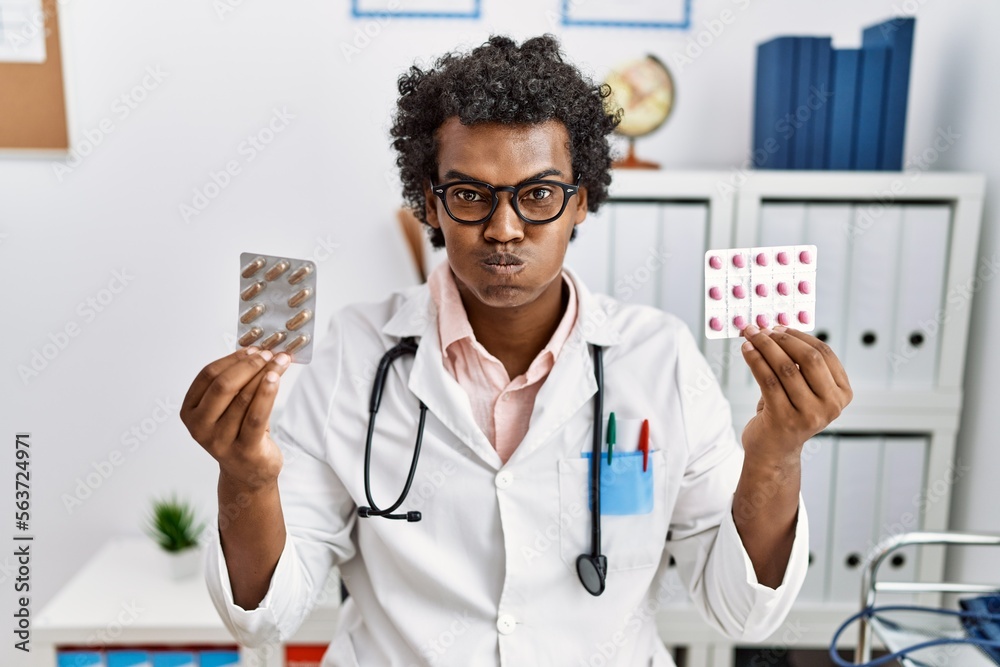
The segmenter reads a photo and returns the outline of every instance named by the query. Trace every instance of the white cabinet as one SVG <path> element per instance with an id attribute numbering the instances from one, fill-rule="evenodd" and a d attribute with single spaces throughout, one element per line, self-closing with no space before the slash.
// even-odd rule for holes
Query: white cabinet
<path id="1" fill-rule="evenodd" d="M 826 172 L 617 172 L 614 176 L 608 208 L 601 215 L 608 223 L 607 246 L 571 251 L 567 262 L 572 266 L 589 252 L 604 253 L 604 261 L 590 266 L 594 289 L 615 289 L 642 262 L 642 248 L 679 247 L 668 255 L 655 289 L 633 290 L 628 298 L 676 313 L 690 325 L 731 403 L 738 431 L 754 413 L 760 393 L 738 350 L 743 339 L 710 341 L 703 338 L 702 260 L 705 249 L 815 243 L 818 257 L 816 335 L 828 342 L 844 363 L 856 393 L 852 404 L 806 451 L 807 507 L 816 513 L 813 561 L 804 591 L 784 627 L 766 642 L 787 647 L 826 647 L 837 625 L 860 608 L 860 562 L 882 536 L 907 530 L 946 530 L 951 488 L 957 474 L 953 460 L 962 402 L 962 383 L 972 295 L 976 291 L 977 249 L 985 181 L 979 174 Z M 706 627 L 688 605 L 669 605 L 657 619 L 666 644 L 686 647 L 689 667 L 732 665 L 732 643 Z M 944 553 L 940 547 L 902 554 L 892 575 L 939 581 L 944 571 Z M 684 206 L 689 220 L 676 241 L 666 212 Z M 669 301 L 676 286 L 697 301 Z M 933 605 L 937 598 L 923 595 L 915 601 Z"/>

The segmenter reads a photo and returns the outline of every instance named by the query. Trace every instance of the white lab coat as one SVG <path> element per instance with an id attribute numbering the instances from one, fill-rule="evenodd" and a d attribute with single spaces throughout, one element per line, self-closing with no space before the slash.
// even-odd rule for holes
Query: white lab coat
<path id="1" fill-rule="evenodd" d="M 288 536 L 267 593 L 257 610 L 247 611 L 234 605 L 225 562 L 216 537 L 207 550 L 206 577 L 213 602 L 236 639 L 248 646 L 290 638 L 306 616 L 331 567 L 337 565 L 350 592 L 323 667 L 442 665 L 673 665 L 657 634 L 655 611 L 679 593 L 666 575 L 671 554 L 695 606 L 713 627 L 738 640 L 762 640 L 780 626 L 803 581 L 807 566 L 807 522 L 801 500 L 793 549 L 783 583 L 775 590 L 759 584 L 730 515 L 744 453 L 733 430 L 730 408 L 687 326 L 674 315 L 590 293 L 570 270 L 579 298 L 578 321 L 538 394 L 526 436 L 505 466 L 474 420 L 466 394 L 442 364 L 435 308 L 426 284 L 393 295 L 381 303 L 349 306 L 338 313 L 292 391 L 285 410 L 271 432 L 286 456 L 278 482 Z M 608 560 L 607 589 L 599 598 L 585 592 L 574 569 L 577 556 L 591 550 L 586 461 L 580 453 L 590 451 L 595 382 L 589 342 L 604 346 L 605 414 L 613 410 L 619 419 L 649 419 L 655 507 L 647 514 L 603 517 L 602 549 Z M 429 409 L 420 460 L 411 492 L 399 511 L 421 510 L 421 522 L 356 517 L 356 506 L 365 504 L 363 461 L 371 386 L 378 360 L 401 336 L 420 336 L 419 351 L 394 363 L 379 411 L 371 464 L 372 494 L 382 508 L 395 501 L 404 483 L 414 444 L 420 399 Z"/>

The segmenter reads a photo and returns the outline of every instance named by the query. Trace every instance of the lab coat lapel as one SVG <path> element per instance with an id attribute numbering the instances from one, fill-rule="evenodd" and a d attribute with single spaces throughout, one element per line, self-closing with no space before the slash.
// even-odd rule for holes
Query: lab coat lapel
<path id="1" fill-rule="evenodd" d="M 604 347 L 605 362 L 608 357 L 608 347 L 620 343 L 622 339 L 620 331 L 611 323 L 612 312 L 598 302 L 572 270 L 564 268 L 576 287 L 578 302 L 577 319 L 569 336 L 561 349 L 553 367 L 536 396 L 528 431 L 510 458 L 509 463 L 514 463 L 529 455 L 548 440 L 561 428 L 597 393 L 597 383 L 595 378 L 591 343 Z M 592 412 L 588 411 L 588 418 L 592 420 Z"/>
<path id="2" fill-rule="evenodd" d="M 527 433 L 510 458 L 509 463 L 513 464 L 529 455 L 545 442 L 575 414 L 589 400 L 596 394 L 597 386 L 594 375 L 590 348 L 582 338 L 574 342 L 572 333 L 560 353 L 553 367 L 536 396 Z"/>
<path id="3" fill-rule="evenodd" d="M 427 406 L 430 412 L 480 458 L 493 469 L 499 469 L 503 463 L 474 418 L 468 396 L 455 379 L 444 367 L 438 331 L 437 312 L 427 286 L 423 285 L 419 290 L 412 294 L 382 329 L 383 333 L 397 337 L 414 336 L 419 337 L 419 344 L 407 383 L 408 388 Z"/>

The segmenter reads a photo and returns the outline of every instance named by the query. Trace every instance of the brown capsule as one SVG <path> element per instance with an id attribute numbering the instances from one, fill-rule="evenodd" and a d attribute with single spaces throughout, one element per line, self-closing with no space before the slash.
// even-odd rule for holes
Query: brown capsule
<path id="1" fill-rule="evenodd" d="M 288 306 L 292 308 L 296 308 L 312 297 L 313 292 L 312 288 L 304 288 L 297 292 L 288 299 Z"/>
<path id="2" fill-rule="evenodd" d="M 298 284 L 312 273 L 313 269 L 312 265 L 307 263 L 302 265 L 289 275 L 288 282 L 293 285 Z"/>
<path id="3" fill-rule="evenodd" d="M 293 331 L 298 329 L 311 320 L 313 315 L 312 311 L 308 309 L 304 309 L 291 318 L 286 323 L 286 328 Z"/>
<path id="4" fill-rule="evenodd" d="M 248 346 L 259 338 L 264 332 L 262 328 L 258 326 L 254 326 L 242 336 L 238 340 L 239 345 L 243 347 Z"/>
<path id="5" fill-rule="evenodd" d="M 268 350 L 284 341 L 287 335 L 284 331 L 278 331 L 265 338 L 260 344 L 260 348 L 264 350 Z"/>
<path id="6" fill-rule="evenodd" d="M 250 278 L 262 268 L 266 265 L 266 260 L 262 257 L 258 257 L 243 267 L 241 274 L 243 278 Z"/>
<path id="7" fill-rule="evenodd" d="M 265 273 L 266 280 L 273 281 L 282 275 L 290 266 L 289 262 L 285 260 L 280 260 Z"/>
<path id="8" fill-rule="evenodd" d="M 289 343 L 286 346 L 283 351 L 287 353 L 291 354 L 303 348 L 308 345 L 311 339 L 308 334 L 301 334 Z"/>
<path id="9" fill-rule="evenodd" d="M 266 308 L 265 304 L 256 304 L 240 315 L 240 323 L 247 324 L 253 321 L 259 317 L 265 312 Z"/>
<path id="10" fill-rule="evenodd" d="M 242 300 L 249 301 L 255 297 L 266 287 L 266 283 L 262 281 L 257 281 L 243 290 L 240 295 Z"/>

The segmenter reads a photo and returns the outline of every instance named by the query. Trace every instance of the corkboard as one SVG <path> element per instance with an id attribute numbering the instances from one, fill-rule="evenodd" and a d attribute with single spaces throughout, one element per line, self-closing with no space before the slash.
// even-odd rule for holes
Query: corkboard
<path id="1" fill-rule="evenodd" d="M 41 149 L 68 150 L 68 138 L 57 8 L 57 0 L 43 0 L 46 34 L 46 59 L 44 63 L 0 63 L 0 149 Z"/>

